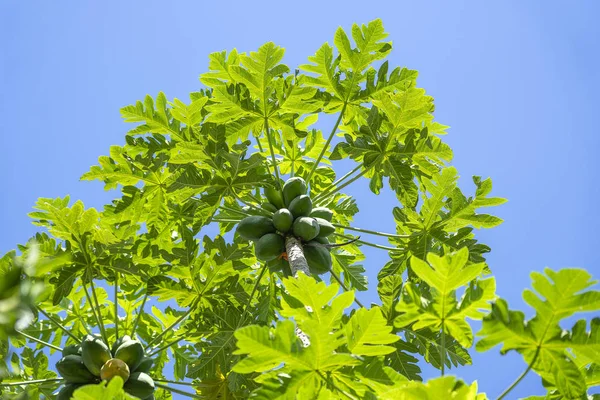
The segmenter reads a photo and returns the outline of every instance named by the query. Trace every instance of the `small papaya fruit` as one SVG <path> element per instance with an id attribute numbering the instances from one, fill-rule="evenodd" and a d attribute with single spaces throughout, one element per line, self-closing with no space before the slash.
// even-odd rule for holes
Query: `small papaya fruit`
<path id="1" fill-rule="evenodd" d="M 272 219 L 264 216 L 250 216 L 241 220 L 238 225 L 236 230 L 239 235 L 243 238 L 247 240 L 257 241 L 259 239 L 263 236 L 268 233 L 274 233 L 276 230 Z"/>
<path id="2" fill-rule="evenodd" d="M 286 181 L 282 189 L 285 206 L 289 206 L 292 200 L 301 195 L 305 195 L 307 192 L 307 187 L 306 183 L 303 178 L 297 177 L 292 177 Z"/>
<path id="3" fill-rule="evenodd" d="M 259 239 L 255 244 L 255 254 L 258 259 L 265 261 L 269 261 L 275 259 L 281 255 L 285 248 L 285 243 L 284 239 L 281 235 L 274 233 L 268 233 Z"/>

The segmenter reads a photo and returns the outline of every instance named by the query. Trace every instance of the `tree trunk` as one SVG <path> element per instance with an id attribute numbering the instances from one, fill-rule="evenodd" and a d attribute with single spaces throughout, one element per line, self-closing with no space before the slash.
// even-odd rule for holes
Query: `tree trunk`
<path id="1" fill-rule="evenodd" d="M 310 271 L 306 260 L 304 256 L 304 252 L 300 240 L 289 234 L 285 239 L 286 251 L 288 259 L 293 276 L 297 276 L 298 272 L 303 271 L 307 276 L 311 276 Z"/>
<path id="2" fill-rule="evenodd" d="M 285 239 L 286 251 L 292 274 L 292 276 L 297 277 L 298 273 L 302 272 L 309 276 L 310 276 L 310 271 L 306 260 L 304 256 L 304 252 L 300 240 L 289 234 Z M 310 338 L 298 327 L 296 327 L 295 332 L 298 338 L 301 340 L 303 347 L 308 347 L 310 344 Z"/>

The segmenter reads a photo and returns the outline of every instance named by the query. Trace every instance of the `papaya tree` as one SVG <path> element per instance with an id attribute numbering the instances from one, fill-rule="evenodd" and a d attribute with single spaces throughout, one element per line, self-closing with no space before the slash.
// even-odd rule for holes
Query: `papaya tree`
<path id="1" fill-rule="evenodd" d="M 447 127 L 434 119 L 434 99 L 417 85 L 417 70 L 390 66 L 386 59 L 392 48 L 380 20 L 353 26 L 349 34 L 338 28 L 331 45 L 326 43 L 295 70 L 282 63 L 285 49 L 268 42 L 254 52 L 222 51 L 210 55 L 208 71 L 200 76 L 202 87 L 185 101 L 159 93 L 120 110 L 125 121 L 134 124 L 121 147 L 116 145 L 81 177 L 84 181 L 97 180 L 118 195 L 100 211 L 68 198 L 39 198 L 30 216 L 41 232 L 0 259 L 0 380 L 2 398 L 95 399 L 486 399 L 476 382 L 465 383 L 448 372 L 471 362 L 471 351 L 518 352 L 524 360 L 523 372 L 497 398 L 510 398 L 512 389 L 529 373 L 538 374 L 548 394 L 528 399 L 584 399 L 600 384 L 600 319 L 575 314 L 599 312 L 600 296 L 589 273 L 577 268 L 532 273 L 532 289 L 524 290 L 524 299 L 534 312 L 529 320 L 496 295 L 496 284 L 485 256 L 491 249 L 477 239 L 476 230 L 498 226 L 503 220 L 481 209 L 502 205 L 504 198 L 492 196 L 492 180 L 474 176 L 470 188 L 458 187 L 459 172 L 451 164 L 453 152 L 443 139 Z M 358 180 L 368 183 L 373 206 L 384 189 L 396 196 L 397 206 L 378 213 L 395 224 L 395 232 L 384 232 L 376 219 L 368 226 L 354 226 L 359 205 L 346 189 Z M 362 253 L 367 246 L 388 256 L 384 266 L 377 265 Z M 423 381 L 421 367 L 426 363 L 439 371 L 439 377 Z M 356 293 L 371 290 L 379 301 L 363 305 Z M 475 334 L 469 321 L 483 321 L 481 330 Z M 377 282 L 368 282 L 365 269 L 376 272 Z"/>

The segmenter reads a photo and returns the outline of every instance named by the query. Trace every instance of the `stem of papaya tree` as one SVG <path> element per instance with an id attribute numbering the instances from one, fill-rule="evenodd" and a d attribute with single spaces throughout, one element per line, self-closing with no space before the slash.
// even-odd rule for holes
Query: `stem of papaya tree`
<path id="1" fill-rule="evenodd" d="M 257 210 L 258 212 L 265 213 L 269 216 L 272 216 L 273 214 L 272 212 L 265 210 L 249 203 L 245 201 L 232 189 L 231 188 L 231 192 L 237 200 L 251 208 Z"/>
<path id="2" fill-rule="evenodd" d="M 82 278 L 82 285 L 87 301 L 89 304 L 92 310 L 92 312 L 96 321 L 101 332 L 102 334 L 102 331 L 100 327 L 100 319 L 96 312 L 97 311 L 93 301 L 88 291 L 87 287 L 85 283 Z"/>
<path id="3" fill-rule="evenodd" d="M 50 378 L 46 379 L 34 380 L 26 381 L 14 382 L 4 383 L 0 383 L 0 387 L 21 386 L 33 384 L 39 384 L 55 382 L 64 381 L 64 379 L 62 378 Z"/>
<path id="4" fill-rule="evenodd" d="M 238 223 L 242 220 L 226 219 L 219 219 L 211 218 L 211 222 L 231 223 Z"/>
<path id="5" fill-rule="evenodd" d="M 225 206 L 219 206 L 219 208 L 225 211 L 229 211 L 240 215 L 246 216 L 250 216 L 251 215 L 247 213 L 240 210 L 236 210 L 232 208 Z"/>
<path id="6" fill-rule="evenodd" d="M 342 225 L 340 224 L 332 223 L 332 225 L 338 228 L 364 233 L 376 235 L 385 237 L 398 238 L 403 239 L 412 237 L 417 235 L 401 235 L 374 231 L 366 229 L 347 226 Z"/>
<path id="7" fill-rule="evenodd" d="M 533 367 L 533 366 L 539 355 L 541 347 L 539 346 L 538 346 L 535 354 L 528 366 L 522 374 L 506 389 L 501 393 L 497 399 L 497 400 L 501 400 L 507 396 L 521 381 L 529 372 Z"/>
<path id="8" fill-rule="evenodd" d="M 194 310 L 196 303 L 194 303 L 187 311 L 174 322 L 169 326 L 163 330 L 160 334 L 151 340 L 147 343 L 146 347 L 149 347 L 171 330 L 178 324 L 181 322 L 190 315 L 193 310 Z"/>
<path id="9" fill-rule="evenodd" d="M 445 372 L 445 364 L 446 354 L 445 331 L 443 321 L 442 322 L 441 342 L 440 355 L 440 360 L 441 376 L 444 376 Z"/>
<path id="10" fill-rule="evenodd" d="M 312 200 L 316 202 L 326 196 L 329 192 L 331 190 L 338 184 L 346 179 L 361 168 L 363 165 L 363 163 L 360 163 L 359 165 L 331 184 L 327 187 L 319 194 Z"/>
<path id="11" fill-rule="evenodd" d="M 168 383 L 173 384 L 191 386 L 193 387 L 198 386 L 194 384 L 189 382 L 179 382 L 170 380 L 162 379 L 158 379 L 152 378 L 154 382 L 164 383 Z"/>
<path id="12" fill-rule="evenodd" d="M 311 276 L 307 261 L 304 255 L 303 248 L 301 242 L 296 238 L 292 235 L 287 235 L 285 241 L 286 252 L 292 273 L 292 276 L 297 276 L 298 272 L 302 272 L 308 276 Z"/>
<path id="13" fill-rule="evenodd" d="M 278 168 L 277 161 L 275 157 L 274 150 L 270 133 L 270 130 L 268 122 L 268 117 L 265 117 L 264 121 L 265 123 L 265 132 L 267 137 L 270 150 L 271 157 L 272 159 L 274 172 L 276 177 L 277 183 L 278 186 L 280 191 L 282 191 L 281 183 Z"/>
<path id="14" fill-rule="evenodd" d="M 155 382 L 155 386 L 160 388 L 172 392 L 170 393 L 175 393 L 190 397 L 191 398 L 201 399 L 203 397 L 198 396 L 198 395 L 173 388 L 169 386 L 160 384 Z"/>
<path id="15" fill-rule="evenodd" d="M 253 298 L 256 292 L 264 274 L 268 268 L 266 262 L 261 269 L 261 270 L 258 277 L 255 282 L 254 286 L 247 302 L 245 306 L 239 321 L 236 329 L 239 328 L 251 304 Z"/>
<path id="16" fill-rule="evenodd" d="M 143 299 L 142 303 L 138 312 L 132 328 L 131 335 L 131 337 L 134 337 L 141 315 L 144 311 L 144 307 L 149 295 L 146 287 L 146 292 Z"/>
<path id="17" fill-rule="evenodd" d="M 21 331 L 17 330 L 16 331 L 16 332 L 29 339 L 33 341 L 48 347 L 62 352 L 63 349 L 59 347 L 46 342 L 29 335 Z"/>
<path id="18" fill-rule="evenodd" d="M 74 335 L 60 323 L 53 318 L 44 311 L 39 307 L 37 307 L 38 311 L 39 311 L 49 320 L 75 340 L 77 343 L 81 343 L 81 339 L 80 339 Z"/>
<path id="19" fill-rule="evenodd" d="M 360 173 L 354 176 L 354 177 L 343 184 L 333 189 L 327 194 L 326 195 L 321 197 L 316 204 L 321 203 L 329 197 L 333 195 L 360 178 L 368 172 L 369 168 L 365 169 L 363 169 Z"/>
<path id="20" fill-rule="evenodd" d="M 372 247 L 380 249 L 389 251 L 402 252 L 406 251 L 405 249 L 401 248 L 397 248 L 385 246 L 357 239 L 356 242 L 359 243 Z M 335 236 L 341 237 L 347 239 L 354 239 L 352 237 L 337 233 L 334 233 Z"/>
<path id="21" fill-rule="evenodd" d="M 101 311 L 98 299 L 96 293 L 95 287 L 93 281 L 93 279 L 90 275 L 90 282 L 93 298 L 95 302 L 97 308 L 97 312 L 100 318 L 99 318 L 101 333 L 103 337 L 105 343 L 108 345 L 108 338 L 106 332 L 106 331 L 102 317 Z"/>
<path id="22" fill-rule="evenodd" d="M 350 290 L 343 282 L 338 274 L 336 274 L 332 269 L 330 272 L 331 276 L 335 279 L 345 292 L 349 292 Z M 360 307 L 365 308 L 365 307 L 355 296 L 354 298 L 354 302 Z"/>
<path id="23" fill-rule="evenodd" d="M 306 182 L 309 183 L 311 178 L 313 174 L 317 168 L 321 160 L 330 144 L 332 139 L 336 132 L 338 127 L 341 122 L 347 105 L 347 101 L 344 103 L 337 120 L 329 135 L 327 140 L 324 146 L 316 160 L 313 166 L 306 179 Z"/>
<path id="24" fill-rule="evenodd" d="M 159 348 L 154 349 L 150 349 L 148 348 L 146 352 L 151 351 L 151 353 L 147 354 L 147 357 L 152 357 L 157 354 L 170 347 L 176 344 L 182 340 L 184 339 L 182 338 L 178 338 Z"/>
<path id="25" fill-rule="evenodd" d="M 114 294 L 114 303 L 115 325 L 115 341 L 118 340 L 119 336 L 119 330 L 118 323 L 119 319 L 118 314 L 118 294 L 119 280 L 119 276 L 118 272 L 115 273 Z"/>

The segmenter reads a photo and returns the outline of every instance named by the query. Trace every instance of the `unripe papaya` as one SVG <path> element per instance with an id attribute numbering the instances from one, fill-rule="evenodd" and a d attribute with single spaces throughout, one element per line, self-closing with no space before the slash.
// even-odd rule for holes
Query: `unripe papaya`
<path id="1" fill-rule="evenodd" d="M 116 340 L 112 346 L 111 348 L 111 352 L 113 356 L 115 355 L 116 351 L 118 348 L 123 342 L 132 340 L 132 338 L 128 335 L 124 335 Z"/>
<path id="2" fill-rule="evenodd" d="M 129 379 L 125 383 L 123 389 L 129 394 L 137 397 L 143 399 L 150 397 L 153 393 L 155 389 L 154 382 L 150 376 L 143 372 L 135 372 L 130 375 Z"/>
<path id="3" fill-rule="evenodd" d="M 114 357 L 119 359 L 125 362 L 128 366 L 131 371 L 135 371 L 138 366 L 141 362 L 144 356 L 144 349 L 142 345 L 139 341 L 135 340 L 131 340 L 122 343 L 117 350 Z"/>
<path id="4" fill-rule="evenodd" d="M 82 386 L 82 384 L 75 384 L 71 383 L 66 385 L 61 389 L 57 395 L 56 400 L 71 400 L 73 394 L 76 389 Z"/>
<path id="5" fill-rule="evenodd" d="M 292 229 L 294 235 L 299 238 L 305 241 L 309 241 L 313 239 L 318 236 L 319 230 L 319 225 L 315 218 L 308 217 L 299 217 L 294 221 Z"/>
<path id="6" fill-rule="evenodd" d="M 240 221 L 237 227 L 237 233 L 243 238 L 247 240 L 257 241 L 259 239 L 263 236 L 268 233 L 274 233 L 276 230 L 272 219 L 264 216 L 250 216 L 245 218 Z"/>
<path id="7" fill-rule="evenodd" d="M 77 355 L 69 355 L 60 359 L 55 366 L 60 375 L 69 383 L 80 383 L 95 382 L 97 379 L 86 367 L 81 356 Z"/>
<path id="8" fill-rule="evenodd" d="M 303 247 L 305 257 L 307 261 L 311 273 L 319 275 L 330 271 L 332 265 L 332 261 L 330 253 L 328 249 L 324 247 L 318 246 L 314 246 L 309 243 Z"/>
<path id="9" fill-rule="evenodd" d="M 277 207 L 272 204 L 268 202 L 264 202 L 262 203 L 261 204 L 261 208 L 272 213 L 275 213 L 278 209 Z"/>
<path id="10" fill-rule="evenodd" d="M 285 248 L 285 243 L 284 239 L 281 235 L 274 233 L 269 233 L 260 238 L 255 244 L 255 255 L 259 260 L 268 261 L 275 259 L 281 255 Z"/>
<path id="11" fill-rule="evenodd" d="M 312 210 L 312 201 L 308 195 L 300 195 L 290 202 L 288 208 L 294 217 L 295 218 L 306 216 L 308 216 Z"/>
<path id="12" fill-rule="evenodd" d="M 330 243 L 329 239 L 325 237 L 318 236 L 312 240 L 312 242 L 316 242 L 322 244 L 328 244 Z"/>
<path id="13" fill-rule="evenodd" d="M 151 370 L 154 360 L 151 358 L 147 357 L 143 357 L 142 361 L 140 363 L 134 372 L 143 372 L 147 373 Z"/>
<path id="14" fill-rule="evenodd" d="M 287 180 L 282 189 L 283 193 L 283 198 L 286 206 L 290 207 L 289 206 L 292 200 L 301 195 L 305 195 L 307 191 L 307 187 L 306 183 L 303 178 L 298 177 L 294 177 Z"/>
<path id="15" fill-rule="evenodd" d="M 325 207 L 315 207 L 317 208 L 313 208 L 309 216 L 317 218 L 321 218 L 329 222 L 331 222 L 331 221 L 333 217 L 333 212 L 329 209 Z"/>
<path id="16" fill-rule="evenodd" d="M 103 365 L 101 369 L 100 378 L 103 380 L 109 380 L 116 376 L 120 376 L 125 383 L 127 381 L 130 375 L 130 370 L 128 366 L 125 362 L 121 360 L 116 358 L 112 358 Z"/>
<path id="17" fill-rule="evenodd" d="M 319 226 L 319 230 L 318 237 L 326 237 L 330 235 L 335 232 L 335 228 L 331 223 L 326 220 L 322 218 L 317 217 L 315 218 Z"/>
<path id="18" fill-rule="evenodd" d="M 266 187 L 264 190 L 265 197 L 267 198 L 270 203 L 274 205 L 277 209 L 284 208 L 284 204 L 283 197 L 281 192 L 278 188 L 270 187 Z"/>
<path id="19" fill-rule="evenodd" d="M 64 347 L 62 353 L 63 357 L 70 355 L 80 355 L 82 354 L 82 350 L 80 345 L 69 345 Z"/>
<path id="20" fill-rule="evenodd" d="M 272 220 L 274 225 L 277 230 L 284 233 L 288 232 L 291 228 L 293 223 L 294 217 L 292 213 L 286 208 L 283 208 L 274 213 Z"/>
<path id="21" fill-rule="evenodd" d="M 99 338 L 89 335 L 87 335 L 82 341 L 81 345 L 82 351 L 82 358 L 85 365 L 90 372 L 96 376 L 100 376 L 101 368 L 112 356 L 107 345 Z"/>

